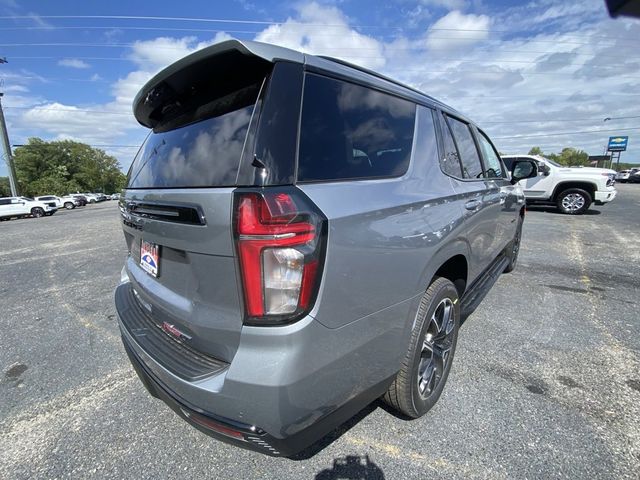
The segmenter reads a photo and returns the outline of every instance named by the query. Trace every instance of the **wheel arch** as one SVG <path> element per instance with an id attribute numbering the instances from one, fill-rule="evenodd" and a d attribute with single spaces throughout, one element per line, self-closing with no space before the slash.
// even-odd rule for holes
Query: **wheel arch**
<path id="1" fill-rule="evenodd" d="M 462 296 L 468 284 L 469 274 L 468 249 L 468 245 L 462 241 L 457 241 L 446 246 L 437 252 L 432 258 L 422 275 L 420 288 L 424 290 L 431 284 L 434 278 L 439 277 L 443 277 L 449 279 L 456 287 L 460 296 Z"/>
<path id="2" fill-rule="evenodd" d="M 595 198 L 595 193 L 597 190 L 597 184 L 586 180 L 579 181 L 569 181 L 559 182 L 554 189 L 551 199 L 555 202 L 560 194 L 564 191 L 571 188 L 578 188 L 586 191 L 590 194 L 592 202 Z"/>

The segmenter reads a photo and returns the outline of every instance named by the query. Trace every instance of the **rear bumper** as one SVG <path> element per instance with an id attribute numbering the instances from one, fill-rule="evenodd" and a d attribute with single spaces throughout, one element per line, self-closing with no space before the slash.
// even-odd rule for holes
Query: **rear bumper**
<path id="1" fill-rule="evenodd" d="M 276 456 L 291 456 L 307 447 L 338 426 L 385 392 L 399 367 L 403 350 L 392 347 L 401 341 L 402 327 L 390 325 L 387 333 L 366 328 L 366 318 L 339 329 L 328 329 L 311 317 L 307 317 L 294 324 L 280 327 L 243 327 L 240 345 L 228 367 L 205 378 L 190 381 L 174 374 L 142 348 L 125 325 L 130 309 L 117 300 L 126 297 L 116 292 L 116 305 L 123 342 L 136 371 L 151 394 L 163 400 L 184 419 L 200 430 L 220 440 L 245 448 Z M 402 306 L 408 310 L 412 302 L 389 309 L 385 314 L 397 319 Z M 130 284 L 123 284 L 118 289 L 131 288 Z"/>
<path id="2" fill-rule="evenodd" d="M 595 192 L 594 201 L 595 205 L 602 205 L 611 201 L 615 198 L 617 194 L 617 190 L 612 187 L 603 191 L 599 191 L 601 190 Z"/>

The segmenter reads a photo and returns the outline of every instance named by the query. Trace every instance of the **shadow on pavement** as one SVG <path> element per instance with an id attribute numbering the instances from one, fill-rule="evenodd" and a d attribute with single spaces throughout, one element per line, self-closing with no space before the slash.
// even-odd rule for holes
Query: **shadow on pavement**
<path id="1" fill-rule="evenodd" d="M 363 456 L 357 455 L 349 455 L 345 457 L 334 459 L 333 468 L 324 470 L 318 473 L 315 478 L 317 480 L 331 480 L 335 479 L 362 480 L 383 480 L 385 477 L 383 471 L 374 463 L 370 460 L 368 455 Z"/>

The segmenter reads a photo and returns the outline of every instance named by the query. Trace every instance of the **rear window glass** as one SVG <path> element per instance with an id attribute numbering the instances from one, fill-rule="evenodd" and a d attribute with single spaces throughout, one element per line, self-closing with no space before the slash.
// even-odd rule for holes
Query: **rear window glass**
<path id="1" fill-rule="evenodd" d="M 305 82 L 299 149 L 298 181 L 317 181 L 402 176 L 407 170 L 410 159 L 415 123 L 415 105 L 411 102 L 361 86 L 308 73 Z"/>
<path id="2" fill-rule="evenodd" d="M 445 152 L 445 154 L 441 161 L 442 170 L 447 174 L 455 177 L 462 178 L 462 171 L 460 161 L 460 157 L 448 125 L 446 122 L 443 122 L 443 137 Z"/>
<path id="3" fill-rule="evenodd" d="M 233 186 L 236 180 L 241 155 L 251 117 L 261 84 L 257 84 L 252 88 L 246 88 L 221 98 L 211 111 L 215 111 L 216 115 L 202 121 L 161 133 L 151 133 L 136 156 L 129 172 L 127 188 L 169 188 L 192 187 Z"/>

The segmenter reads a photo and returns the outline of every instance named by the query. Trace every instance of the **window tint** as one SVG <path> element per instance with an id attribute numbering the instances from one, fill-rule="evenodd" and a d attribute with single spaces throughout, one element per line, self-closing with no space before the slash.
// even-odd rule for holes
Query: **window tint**
<path id="1" fill-rule="evenodd" d="M 233 186 L 236 180 L 240 159 L 252 112 L 261 84 L 257 84 L 225 96 L 207 106 L 215 115 L 202 121 L 161 133 L 151 133 L 136 156 L 129 173 L 127 188 L 163 188 L 225 186 Z"/>
<path id="2" fill-rule="evenodd" d="M 490 142 L 483 132 L 479 132 L 478 138 L 483 155 L 485 170 L 485 176 L 489 178 L 500 178 L 504 176 L 503 169 L 498 155 Z"/>
<path id="3" fill-rule="evenodd" d="M 415 120 L 415 104 L 368 88 L 307 73 L 305 84 L 300 138 L 298 180 L 308 181 L 399 176 L 407 171 L 410 159 Z"/>
<path id="4" fill-rule="evenodd" d="M 445 151 L 443 159 L 441 161 L 441 166 L 444 173 L 460 178 L 462 177 L 462 173 L 458 151 L 455 144 L 449 127 L 446 122 L 441 122 L 442 126 L 444 146 Z"/>
<path id="5" fill-rule="evenodd" d="M 11 199 L 0 199 L 0 205 L 6 205 L 11 203 Z"/>
<path id="6" fill-rule="evenodd" d="M 450 126 L 458 148 L 463 172 L 463 178 L 475 179 L 483 177 L 482 167 L 476 146 L 472 136 L 468 125 L 458 120 L 451 117 L 447 117 L 447 122 Z"/>

